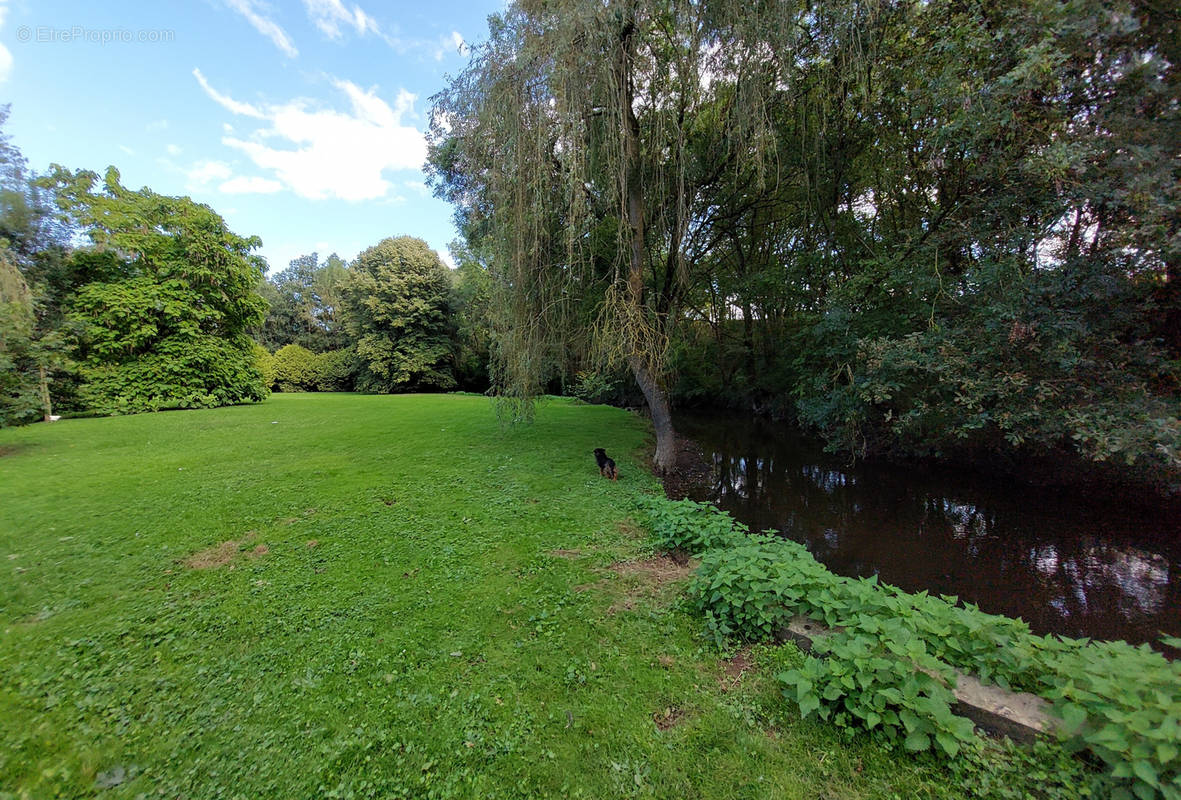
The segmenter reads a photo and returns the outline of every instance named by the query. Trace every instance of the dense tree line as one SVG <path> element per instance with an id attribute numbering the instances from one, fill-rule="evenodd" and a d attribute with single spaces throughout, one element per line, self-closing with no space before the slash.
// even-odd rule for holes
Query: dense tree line
<path id="1" fill-rule="evenodd" d="M 470 249 L 487 254 L 494 290 L 495 376 L 501 392 L 527 400 L 553 380 L 591 372 L 610 379 L 629 373 L 659 418 L 666 401 L 720 403 L 802 421 L 850 452 L 1002 459 L 1051 455 L 1122 464 L 1144 479 L 1181 479 L 1178 360 L 1181 341 L 1181 114 L 1178 79 L 1181 39 L 1177 15 L 1156 2 L 1072 0 L 930 3 L 846 0 L 794 4 L 625 0 L 594 4 L 517 2 L 490 20 L 490 39 L 436 101 L 430 158 L 436 190 L 454 203 Z"/>
<path id="2" fill-rule="evenodd" d="M 449 270 L 423 239 L 405 236 L 385 239 L 362 252 L 348 266 L 334 254 L 320 264 L 316 252 L 293 260 L 289 268 L 261 281 L 260 290 L 271 308 L 256 334 L 258 341 L 274 354 L 264 359 L 272 388 L 281 391 L 343 391 L 388 392 L 465 390 L 482 391 L 488 389 L 487 276 L 483 266 L 459 246 L 457 270 Z"/>
<path id="3" fill-rule="evenodd" d="M 53 166 L 47 175 L 33 175 L 17 148 L 0 133 L 0 426 L 26 423 L 58 414 L 107 414 L 223 405 L 261 400 L 271 391 L 363 391 L 384 392 L 486 389 L 488 352 L 483 266 L 461 249 L 461 267 L 452 273 L 423 240 L 405 236 L 383 240 L 347 264 L 334 253 L 321 264 L 316 253 L 301 257 L 268 279 L 258 238 L 237 236 L 214 210 L 190 199 L 125 188 L 113 166 L 105 175 Z M 0 131 L 8 113 L 0 107 Z"/>

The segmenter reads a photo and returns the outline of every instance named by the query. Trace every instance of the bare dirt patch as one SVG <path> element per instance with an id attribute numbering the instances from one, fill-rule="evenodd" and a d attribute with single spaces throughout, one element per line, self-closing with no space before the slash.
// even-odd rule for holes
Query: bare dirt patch
<path id="1" fill-rule="evenodd" d="M 674 727 L 684 721 L 687 715 L 684 710 L 676 706 L 671 706 L 653 713 L 653 720 L 659 730 L 666 731 Z"/>
<path id="2" fill-rule="evenodd" d="M 619 612 L 632 610 L 641 599 L 662 594 L 667 587 L 680 586 L 698 566 L 698 562 L 686 559 L 685 563 L 681 564 L 668 555 L 660 555 L 641 560 L 620 562 L 607 567 L 607 570 L 627 579 L 623 596 L 616 600 L 607 610 L 607 615 L 613 615 Z"/>
<path id="3" fill-rule="evenodd" d="M 730 658 L 723 661 L 723 674 L 718 677 L 719 684 L 724 691 L 728 691 L 736 687 L 745 673 L 753 667 L 753 661 L 750 656 L 750 647 L 745 647 Z"/>
<path id="4" fill-rule="evenodd" d="M 0 446 L 0 458 L 15 455 L 30 448 L 30 444 L 26 443 L 19 443 L 15 444 L 4 445 Z"/>
<path id="5" fill-rule="evenodd" d="M 241 540 L 228 540 L 220 544 L 197 552 L 182 561 L 187 568 L 200 570 L 213 569 L 232 565 L 235 560 L 242 552 L 244 547 L 257 535 L 252 531 Z M 269 548 L 264 544 L 259 544 L 245 554 L 252 559 L 257 558 L 269 552 Z"/>
<path id="6" fill-rule="evenodd" d="M 707 458 L 703 449 L 696 441 L 678 434 L 675 439 L 676 460 L 674 466 L 665 472 L 661 477 L 666 496 L 670 499 L 679 500 L 688 497 L 692 498 L 703 488 L 709 486 L 713 473 L 713 465 L 711 460 Z"/>
<path id="7" fill-rule="evenodd" d="M 188 568 L 201 570 L 221 567 L 230 564 L 239 552 L 239 542 L 234 540 L 228 540 L 219 545 L 201 550 L 183 561 Z"/>
<path id="8" fill-rule="evenodd" d="M 660 555 L 637 561 L 618 562 L 607 569 L 621 576 L 638 576 L 659 588 L 671 583 L 686 580 L 696 568 L 699 562 L 686 558 L 682 564 L 669 555 Z"/>
<path id="9" fill-rule="evenodd" d="M 626 536 L 631 539 L 641 539 L 646 537 L 648 533 L 634 521 L 630 519 L 626 519 L 617 524 L 617 530 Z"/>
<path id="10" fill-rule="evenodd" d="M 630 611 L 634 609 L 636 604 L 636 598 L 629 595 L 610 605 L 606 612 L 610 617 L 622 611 Z"/>

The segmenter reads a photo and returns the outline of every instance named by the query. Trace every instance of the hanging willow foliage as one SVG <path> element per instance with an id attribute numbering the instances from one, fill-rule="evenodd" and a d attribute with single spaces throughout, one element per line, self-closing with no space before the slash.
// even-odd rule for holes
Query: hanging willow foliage
<path id="1" fill-rule="evenodd" d="M 490 38 L 434 103 L 431 167 L 438 193 L 454 202 L 469 242 L 489 253 L 496 289 L 494 382 L 509 418 L 528 418 L 534 397 L 572 360 L 606 369 L 626 364 L 645 393 L 657 431 L 657 466 L 670 466 L 673 454 L 667 396 L 669 336 L 679 318 L 681 301 L 699 279 L 717 237 L 711 232 L 714 218 L 731 210 L 718 207 L 703 189 L 733 182 L 751 196 L 775 190 L 782 164 L 776 118 L 790 103 L 805 20 L 815 9 L 783 2 L 693 2 L 689 0 L 608 0 L 600 2 L 522 0 L 490 20 Z M 841 52 L 841 60 L 856 65 L 863 53 Z"/>

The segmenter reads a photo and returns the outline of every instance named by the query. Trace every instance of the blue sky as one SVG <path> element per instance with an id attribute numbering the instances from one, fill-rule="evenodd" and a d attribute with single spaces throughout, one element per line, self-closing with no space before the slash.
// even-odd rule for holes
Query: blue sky
<path id="1" fill-rule="evenodd" d="M 192 197 L 218 210 L 239 235 L 258 235 L 273 271 L 305 252 L 338 253 L 347 260 L 388 235 L 420 236 L 444 255 L 456 234 L 448 205 L 430 196 L 421 173 L 431 96 L 465 66 L 467 47 L 486 38 L 488 15 L 503 9 L 500 0 L 435 0 L 429 4 L 339 0 L 193 0 L 69 2 L 50 0 L 0 0 L 0 102 L 13 106 L 6 132 L 39 172 L 53 162 L 103 172 L 109 164 L 119 167 L 125 185 Z"/>

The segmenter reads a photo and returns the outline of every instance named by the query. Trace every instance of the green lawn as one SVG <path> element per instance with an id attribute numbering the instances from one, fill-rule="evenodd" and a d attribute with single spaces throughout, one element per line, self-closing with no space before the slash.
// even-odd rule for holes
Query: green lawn
<path id="1" fill-rule="evenodd" d="M 0 797 L 206 798 L 437 797 L 900 798 L 949 796 L 948 779 L 937 769 L 859 737 L 848 742 L 824 725 L 800 721 L 765 676 L 783 654 L 755 651 L 761 670 L 728 677 L 722 655 L 700 637 L 702 622 L 678 607 L 680 585 L 611 564 L 648 557 L 644 536 L 629 520 L 636 498 L 659 487 L 640 465 L 646 435 L 643 421 L 617 409 L 548 400 L 532 426 L 504 432 L 488 399 L 469 396 L 280 395 L 254 406 L 60 422 L 0 431 Z M 618 483 L 600 479 L 590 451 L 602 445 L 621 464 Z"/>

